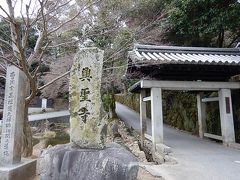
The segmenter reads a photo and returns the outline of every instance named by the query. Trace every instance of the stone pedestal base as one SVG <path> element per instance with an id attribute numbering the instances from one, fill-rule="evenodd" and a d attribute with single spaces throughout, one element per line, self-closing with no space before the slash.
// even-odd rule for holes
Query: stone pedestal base
<path id="1" fill-rule="evenodd" d="M 4 166 L 2 164 L 0 167 L 0 179 L 3 180 L 31 180 L 29 179 L 36 175 L 36 160 L 28 159 L 22 159 L 22 161 L 21 162 L 17 164 Z"/>
<path id="2" fill-rule="evenodd" d="M 86 149 L 75 147 L 70 144 L 62 145 L 58 145 L 44 151 L 40 158 L 40 174 L 41 180 L 136 180 L 138 171 L 138 166 L 137 159 L 128 151 L 123 147 L 115 143 L 111 143 L 106 146 L 106 148 L 101 150 L 97 149 Z"/>

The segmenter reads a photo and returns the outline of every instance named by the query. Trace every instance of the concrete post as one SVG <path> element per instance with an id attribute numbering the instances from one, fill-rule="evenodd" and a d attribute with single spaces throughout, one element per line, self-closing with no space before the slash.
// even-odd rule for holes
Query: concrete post
<path id="1" fill-rule="evenodd" d="M 4 107 L 3 116 L 2 135 L 1 140 L 0 159 L 0 163 L 7 165 L 10 165 L 18 163 L 21 161 L 22 137 L 22 132 L 24 121 L 24 110 L 25 106 L 24 105 L 26 94 L 27 78 L 23 72 L 14 66 L 7 67 L 6 83 L 5 90 Z"/>
<path id="2" fill-rule="evenodd" d="M 152 135 L 153 151 L 156 151 L 156 144 L 161 143 L 163 143 L 163 121 L 162 104 L 162 89 L 160 88 L 151 88 L 151 113 L 152 131 Z"/>
<path id="3" fill-rule="evenodd" d="M 144 145 L 145 133 L 147 129 L 146 116 L 146 102 L 143 101 L 143 99 L 146 95 L 146 91 L 143 89 L 142 88 L 140 95 L 140 121 L 141 137 L 141 146 L 143 147 Z"/>
<path id="4" fill-rule="evenodd" d="M 42 101 L 41 109 L 42 107 L 42 109 L 46 109 L 47 107 L 47 99 L 43 98 Z"/>
<path id="5" fill-rule="evenodd" d="M 234 123 L 233 120 L 232 104 L 231 95 L 231 90 L 229 89 L 220 89 L 219 92 L 219 103 L 220 113 L 221 127 L 223 142 L 224 145 L 228 145 L 230 143 L 234 143 L 235 141 Z"/>
<path id="6" fill-rule="evenodd" d="M 197 101 L 198 117 L 199 133 L 199 137 L 202 138 L 204 137 L 204 134 L 206 130 L 206 105 L 207 104 L 203 103 L 202 102 L 203 93 L 198 93 L 197 96 Z"/>

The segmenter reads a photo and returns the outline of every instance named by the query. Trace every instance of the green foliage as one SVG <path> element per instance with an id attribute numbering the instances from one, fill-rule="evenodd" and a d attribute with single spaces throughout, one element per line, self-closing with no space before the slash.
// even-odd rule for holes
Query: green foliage
<path id="1" fill-rule="evenodd" d="M 218 102 L 209 102 L 211 103 L 207 103 L 206 106 L 207 115 L 206 122 L 206 132 L 213 134 L 220 135 L 221 137 L 221 131 L 220 114 Z"/>
<path id="2" fill-rule="evenodd" d="M 41 64 L 39 68 L 39 72 L 43 73 L 44 72 L 49 72 L 50 70 L 50 69 L 49 65 L 43 64 Z"/>
<path id="3" fill-rule="evenodd" d="M 11 36 L 10 27 L 8 23 L 2 20 L 0 20 L 0 39 L 4 39 L 2 40 L 9 42 L 11 44 L 10 38 Z M 0 49 L 1 47 L 3 51 L 10 51 L 8 50 L 12 48 L 11 47 L 7 47 L 7 45 L 0 42 Z"/>
<path id="4" fill-rule="evenodd" d="M 163 94 L 164 103 L 163 107 L 164 111 L 164 119 L 165 123 L 178 128 L 184 130 L 195 133 L 195 134 L 198 132 L 197 119 L 196 95 L 186 92 L 176 91 L 165 91 Z"/>
<path id="5" fill-rule="evenodd" d="M 132 2 L 129 0 L 103 0 L 96 4 L 97 10 L 91 9 L 89 15 L 90 19 L 94 17 L 94 23 L 88 22 L 89 23 L 84 29 L 84 34 L 83 38 L 87 38 L 86 41 L 91 40 L 93 45 L 98 47 L 104 51 L 103 80 L 102 82 L 104 91 L 106 92 L 114 86 L 118 86 L 118 89 L 122 89 L 121 79 L 124 74 L 126 70 L 127 64 L 127 58 L 126 58 L 129 48 L 132 44 L 134 37 L 132 30 L 131 30 L 125 26 L 125 21 L 122 19 L 127 9 L 131 7 Z"/>
<path id="6" fill-rule="evenodd" d="M 36 34 L 36 30 L 35 29 L 31 29 L 27 40 L 28 46 L 29 48 L 33 50 L 35 46 L 38 36 Z"/>
<path id="7" fill-rule="evenodd" d="M 126 49 L 124 48 L 129 47 L 129 45 L 133 40 L 134 39 L 134 35 L 132 31 L 128 28 L 122 28 L 121 31 L 119 31 L 117 35 L 112 39 L 112 51 L 118 51 L 123 49 L 123 53 L 122 51 L 121 56 L 126 57 L 128 48 Z M 119 57 L 118 55 L 117 57 Z"/>
<path id="8" fill-rule="evenodd" d="M 169 11 L 169 15 L 162 24 L 162 26 L 167 32 L 168 37 L 167 39 L 178 45 L 203 46 L 217 46 L 222 47 L 224 42 L 228 38 L 229 44 L 227 45 L 231 45 L 233 40 L 240 36 L 240 20 L 239 16 L 240 8 L 240 3 L 237 3 L 237 0 L 228 0 L 230 1 L 222 0 L 177 0 L 173 1 L 173 8 Z M 227 33 L 230 36 L 226 36 Z"/>
<path id="9" fill-rule="evenodd" d="M 102 98 L 103 106 L 105 111 L 108 112 L 110 107 L 112 109 L 113 109 L 117 108 L 115 106 L 115 98 L 113 94 L 109 93 L 105 94 L 102 96 Z"/>
<path id="10" fill-rule="evenodd" d="M 0 21 L 0 38 L 10 43 L 11 45 L 11 38 L 10 40 L 11 36 L 10 27 L 8 22 L 1 20 Z M 29 50 L 30 49 L 34 49 L 35 43 L 36 45 L 37 37 L 36 30 L 33 28 L 31 28 L 29 34 L 27 41 L 28 45 Z M 16 19 L 18 24 L 19 22 L 23 27 L 23 22 L 21 18 Z M 5 44 L 4 45 L 5 47 Z"/>
<path id="11" fill-rule="evenodd" d="M 2 20 L 0 22 L 0 38 L 4 40 L 8 41 L 11 39 L 9 39 L 11 36 L 10 27 L 8 23 Z"/>
<path id="12" fill-rule="evenodd" d="M 68 100 L 69 100 L 69 92 L 65 92 L 63 95 L 63 99 Z"/>
<path id="13" fill-rule="evenodd" d="M 166 7 L 169 2 L 169 0 L 140 0 L 135 2 L 133 7 L 132 8 L 128 10 L 127 14 L 127 18 L 129 18 L 129 17 L 134 19 L 137 21 L 141 21 L 141 23 L 145 24 L 149 22 L 144 23 L 143 21 L 145 20 L 150 21 L 158 17 L 158 15 L 161 15 L 161 13 Z"/>
<path id="14" fill-rule="evenodd" d="M 70 142 L 70 138 L 69 134 L 65 133 L 67 132 L 61 131 L 62 132 L 58 131 L 56 133 L 56 137 L 49 140 L 48 145 L 50 145 L 54 146 L 60 144 L 65 144 Z"/>
<path id="15" fill-rule="evenodd" d="M 115 97 L 116 101 L 121 103 L 122 104 L 123 104 L 136 111 L 137 112 L 139 112 L 140 108 L 139 95 L 137 94 L 125 94 L 127 95 L 121 94 L 116 94 Z"/>
<path id="16" fill-rule="evenodd" d="M 5 78 L 1 77 L 0 78 L 0 84 L 4 85 L 5 83 Z"/>
<path id="17" fill-rule="evenodd" d="M 96 30 L 93 30 L 98 34 L 94 36 L 91 36 L 91 40 L 93 40 L 96 46 L 100 48 L 104 48 L 109 47 L 111 43 L 111 38 L 112 38 L 108 33 L 107 35 L 107 31 L 111 31 L 109 30 L 104 30 L 99 28 L 101 27 L 96 27 L 95 26 Z M 97 35 L 99 34 L 103 34 L 101 36 Z"/>

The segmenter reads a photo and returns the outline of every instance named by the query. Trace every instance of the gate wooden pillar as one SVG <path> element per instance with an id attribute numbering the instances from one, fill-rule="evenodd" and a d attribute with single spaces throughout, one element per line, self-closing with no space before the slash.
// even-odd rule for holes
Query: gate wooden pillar
<path id="1" fill-rule="evenodd" d="M 204 134 L 206 130 L 206 104 L 202 102 L 203 94 L 204 93 L 198 93 L 197 96 L 197 103 L 198 115 L 198 119 L 199 133 L 199 137 L 202 138 L 204 137 Z"/>
<path id="2" fill-rule="evenodd" d="M 141 145 L 143 148 L 144 144 L 145 134 L 147 129 L 147 125 L 146 120 L 147 116 L 146 115 L 146 103 L 143 99 L 146 95 L 146 91 L 145 89 L 141 89 L 140 96 L 140 122 L 141 138 Z"/>
<path id="3" fill-rule="evenodd" d="M 153 151 L 156 151 L 156 144 L 164 143 L 163 142 L 163 119 L 162 102 L 162 89 L 160 88 L 151 88 L 151 115 L 152 131 L 152 135 Z"/>
<path id="4" fill-rule="evenodd" d="M 219 101 L 220 115 L 221 127 L 223 142 L 223 144 L 228 145 L 235 142 L 235 135 L 233 117 L 232 107 L 231 90 L 229 89 L 220 89 L 219 92 Z"/>

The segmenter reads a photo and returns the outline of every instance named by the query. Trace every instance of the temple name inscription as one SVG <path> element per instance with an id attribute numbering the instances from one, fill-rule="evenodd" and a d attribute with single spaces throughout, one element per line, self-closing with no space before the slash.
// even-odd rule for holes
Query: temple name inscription
<path id="1" fill-rule="evenodd" d="M 105 143 L 105 132 L 103 131 L 105 127 L 105 121 L 103 116 L 104 114 L 102 110 L 101 95 L 100 91 L 101 87 L 101 82 L 103 59 L 103 52 L 97 48 L 83 48 L 78 52 L 76 56 L 71 70 L 70 79 L 70 118 L 70 135 L 71 141 L 81 147 L 86 148 L 103 148 Z"/>

